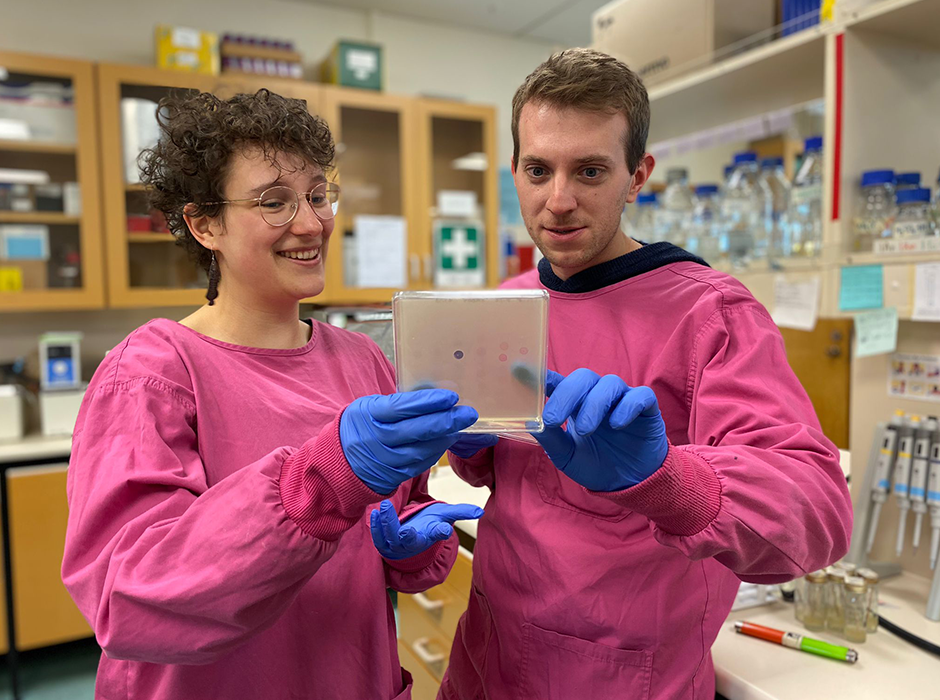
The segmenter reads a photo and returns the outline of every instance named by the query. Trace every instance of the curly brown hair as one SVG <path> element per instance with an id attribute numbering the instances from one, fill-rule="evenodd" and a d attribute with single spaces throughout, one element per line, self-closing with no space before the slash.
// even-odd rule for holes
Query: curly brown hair
<path id="1" fill-rule="evenodd" d="M 281 96 L 266 89 L 262 89 L 252 95 L 242 93 L 224 101 L 211 93 L 172 94 L 160 101 L 157 117 L 161 133 L 159 143 L 153 148 L 142 151 L 138 160 L 142 183 L 149 188 L 150 205 L 165 215 L 169 229 L 198 265 L 208 271 L 212 254 L 194 238 L 183 218 L 184 207 L 191 202 L 195 207 L 190 213 L 196 215 L 219 216 L 223 204 L 206 204 L 226 199 L 222 192 L 232 155 L 247 146 L 260 147 L 266 159 L 280 170 L 277 154 L 291 154 L 319 167 L 326 173 L 333 167 L 335 149 L 331 132 L 323 119 L 308 112 L 305 101 Z"/>

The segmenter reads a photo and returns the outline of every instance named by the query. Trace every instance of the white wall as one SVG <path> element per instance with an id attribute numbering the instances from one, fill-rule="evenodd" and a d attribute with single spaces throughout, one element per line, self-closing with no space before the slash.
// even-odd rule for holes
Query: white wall
<path id="1" fill-rule="evenodd" d="M 509 121 L 512 95 L 525 76 L 556 48 L 551 43 L 393 16 L 295 0 L 230 0 L 211 2 L 204 0 L 165 0 L 156 3 L 137 0 L 9 0 L 10 7 L 0 22 L 0 49 L 121 63 L 153 64 L 153 32 L 156 24 L 166 24 L 292 40 L 309 68 L 316 67 L 338 38 L 369 40 L 384 45 L 388 93 L 436 95 L 494 105 L 498 110 L 500 162 L 508 163 L 512 151 Z"/>

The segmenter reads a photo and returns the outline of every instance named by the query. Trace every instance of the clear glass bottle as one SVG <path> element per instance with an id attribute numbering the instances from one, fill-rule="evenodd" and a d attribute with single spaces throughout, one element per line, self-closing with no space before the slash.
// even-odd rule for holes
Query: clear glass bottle
<path id="1" fill-rule="evenodd" d="M 734 155 L 734 169 L 731 173 L 721 205 L 723 227 L 727 236 L 727 246 L 730 259 L 736 267 L 746 267 L 753 256 L 754 248 L 754 236 L 760 224 L 761 205 L 762 196 L 757 182 L 758 178 L 757 155 L 753 152 L 743 152 Z"/>
<path id="2" fill-rule="evenodd" d="M 892 225 L 896 214 L 894 181 L 896 176 L 892 170 L 873 170 L 862 173 L 861 183 L 855 217 L 853 223 L 853 249 L 857 252 L 871 252 L 875 240 L 890 237 Z"/>
<path id="3" fill-rule="evenodd" d="M 802 613 L 802 622 L 808 631 L 817 631 L 825 629 L 828 594 L 828 577 L 826 571 L 820 570 L 807 574 L 804 578 L 803 592 L 804 598 Z"/>
<path id="4" fill-rule="evenodd" d="M 766 245 L 765 254 L 772 259 L 782 256 L 784 245 L 784 234 L 782 226 L 789 203 L 790 191 L 790 184 L 784 173 L 783 158 L 777 157 L 762 160 L 759 184 L 763 191 L 763 210 L 762 214 L 764 234 L 763 241 L 754 243 L 756 249 L 761 245 Z M 755 257 L 761 257 L 761 251 L 755 250 Z"/>
<path id="5" fill-rule="evenodd" d="M 684 168 L 670 168 L 667 172 L 667 185 L 660 199 L 660 217 L 664 239 L 677 246 L 685 248 L 687 243 L 687 237 L 692 218 L 693 206 L 692 192 L 689 185 L 688 176 L 688 170 Z"/>
<path id="6" fill-rule="evenodd" d="M 929 216 L 930 196 L 930 190 L 925 188 L 912 188 L 897 192 L 896 199 L 898 207 L 898 211 L 892 227 L 892 239 L 915 239 L 929 236 L 934 233 Z"/>
<path id="7" fill-rule="evenodd" d="M 787 230 L 789 243 L 785 252 L 788 256 L 811 257 L 818 255 L 822 244 L 822 136 L 816 136 L 805 139 L 803 159 L 790 192 L 790 205 L 787 218 Z"/>
<path id="8" fill-rule="evenodd" d="M 938 174 L 937 183 L 937 187 L 932 198 L 931 209 L 931 221 L 935 234 L 940 235 L 940 174 Z"/>
<path id="9" fill-rule="evenodd" d="M 826 571 L 828 577 L 826 607 L 826 628 L 832 632 L 841 633 L 844 626 L 844 605 L 845 571 L 837 567 L 829 567 Z"/>
<path id="10" fill-rule="evenodd" d="M 635 219 L 636 237 L 647 243 L 655 243 L 664 240 L 658 217 L 658 195 L 654 192 L 640 193 L 636 199 L 637 211 Z"/>
<path id="11" fill-rule="evenodd" d="M 722 257 L 721 242 L 721 234 L 719 226 L 719 186 L 712 184 L 696 186 L 691 225 L 687 242 L 688 251 L 703 258 L 710 263 L 714 263 Z"/>
<path id="12" fill-rule="evenodd" d="M 864 579 L 857 576 L 847 576 L 845 579 L 843 596 L 844 616 L 843 634 L 847 641 L 854 643 L 864 643 L 866 639 L 868 591 Z"/>
<path id="13" fill-rule="evenodd" d="M 896 176 L 896 191 L 911 189 L 921 188 L 921 174 L 918 172 L 907 172 L 905 173 L 898 173 Z"/>
<path id="14" fill-rule="evenodd" d="M 863 568 L 858 570 L 858 575 L 862 577 L 866 583 L 868 591 L 868 598 L 866 606 L 867 611 L 866 620 L 866 629 L 868 634 L 876 633 L 878 629 L 879 593 L 879 584 L 880 580 L 878 574 L 873 570 L 869 568 Z"/>

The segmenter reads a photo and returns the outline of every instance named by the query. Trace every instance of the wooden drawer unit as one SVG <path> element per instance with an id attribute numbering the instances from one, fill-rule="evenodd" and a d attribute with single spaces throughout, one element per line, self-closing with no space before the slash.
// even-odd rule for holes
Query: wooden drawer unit
<path id="1" fill-rule="evenodd" d="M 444 583 L 420 594 L 398 596 L 399 627 L 399 645 L 402 665 L 415 676 L 415 700 L 431 699 L 435 697 L 448 662 L 451 648 L 459 620 L 467 608 L 472 570 L 472 560 L 461 551 L 450 574 Z M 428 694 L 424 694 L 430 677 L 434 689 Z"/>
<path id="2" fill-rule="evenodd" d="M 428 668 L 415 654 L 412 647 L 399 640 L 398 645 L 401 665 L 412 674 L 414 683 L 412 694 L 412 700 L 436 700 L 441 679 L 433 673 Z M 442 652 L 446 654 L 449 650 Z M 443 674 L 443 668 L 440 673 Z"/>

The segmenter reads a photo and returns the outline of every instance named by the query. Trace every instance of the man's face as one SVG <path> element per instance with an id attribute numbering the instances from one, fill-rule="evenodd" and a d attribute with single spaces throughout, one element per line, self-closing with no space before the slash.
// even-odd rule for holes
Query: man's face
<path id="1" fill-rule="evenodd" d="M 630 174 L 626 161 L 623 140 L 628 127 L 625 115 L 593 112 L 529 102 L 522 107 L 519 122 L 519 156 L 513 171 L 523 217 L 530 236 L 558 275 L 564 279 L 585 269 L 628 252 L 627 238 L 619 231 L 621 215 L 625 203 L 633 201 L 652 170 L 652 158 L 647 156 L 634 174 Z"/>

